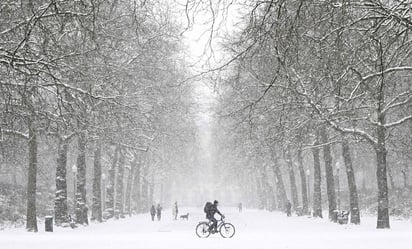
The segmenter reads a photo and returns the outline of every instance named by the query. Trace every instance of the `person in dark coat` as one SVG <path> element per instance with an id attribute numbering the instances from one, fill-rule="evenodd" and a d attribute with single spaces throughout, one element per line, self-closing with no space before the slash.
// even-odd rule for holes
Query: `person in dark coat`
<path id="1" fill-rule="evenodd" d="M 154 220 L 154 218 L 156 214 L 156 209 L 154 205 L 152 205 L 150 210 L 150 214 L 152 219 L 153 222 Z"/>
<path id="2" fill-rule="evenodd" d="M 159 203 L 156 208 L 156 212 L 158 221 L 162 220 L 161 219 L 161 216 L 162 208 Z"/>
<path id="3" fill-rule="evenodd" d="M 177 220 L 178 212 L 178 203 L 176 202 L 175 201 L 174 205 L 172 213 L 173 212 L 174 219 Z"/>
<path id="4" fill-rule="evenodd" d="M 288 200 L 287 199 L 286 206 L 286 212 L 287 216 L 291 216 L 291 208 L 292 206 L 290 201 Z"/>
<path id="5" fill-rule="evenodd" d="M 215 217 L 213 216 L 217 213 L 223 218 L 225 218 L 225 216 L 219 211 L 217 207 L 218 206 L 218 202 L 219 201 L 215 200 L 208 210 L 208 211 L 206 214 L 206 218 L 213 223 L 211 227 L 209 228 L 212 232 L 216 232 L 217 226 L 217 221 Z"/>

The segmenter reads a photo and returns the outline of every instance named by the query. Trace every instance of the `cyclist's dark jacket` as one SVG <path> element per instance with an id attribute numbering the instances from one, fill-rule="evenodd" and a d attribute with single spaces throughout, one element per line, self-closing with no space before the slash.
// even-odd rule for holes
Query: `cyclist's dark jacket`
<path id="1" fill-rule="evenodd" d="M 208 218 L 215 217 L 213 216 L 217 213 L 221 216 L 223 216 L 217 208 L 218 207 L 214 204 L 212 204 L 209 209 L 208 211 L 210 211 L 207 214 L 207 218 Z"/>

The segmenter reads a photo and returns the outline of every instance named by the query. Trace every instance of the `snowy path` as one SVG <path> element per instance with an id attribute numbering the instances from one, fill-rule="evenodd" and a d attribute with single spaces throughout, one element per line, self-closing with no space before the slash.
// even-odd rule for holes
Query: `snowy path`
<path id="1" fill-rule="evenodd" d="M 363 217 L 361 226 L 346 225 L 342 226 L 323 220 L 304 217 L 293 217 L 287 218 L 283 213 L 272 213 L 261 211 L 247 210 L 240 214 L 235 209 L 221 208 L 221 211 L 225 213 L 227 220 L 235 225 L 237 230 L 233 239 L 224 239 L 216 234 L 206 239 L 200 239 L 194 234 L 194 229 L 198 221 L 203 219 L 203 214 L 198 210 L 196 214 L 193 209 L 186 209 L 191 213 L 189 221 L 173 221 L 170 217 L 170 211 L 166 209 L 164 220 L 159 222 L 150 222 L 148 215 L 141 215 L 130 218 L 98 224 L 92 224 L 88 227 L 82 227 L 74 230 L 56 228 L 54 233 L 40 232 L 36 234 L 25 232 L 21 229 L 13 229 L 0 232 L 0 249 L 7 249 L 153 249 L 242 249 L 320 249 L 324 248 L 337 249 L 366 249 L 370 248 L 377 249 L 407 249 L 412 248 L 412 222 L 391 220 L 392 230 L 375 230 L 375 218 Z M 44 230 L 43 224 L 39 225 L 40 230 Z M 180 210 L 186 212 L 185 207 Z"/>

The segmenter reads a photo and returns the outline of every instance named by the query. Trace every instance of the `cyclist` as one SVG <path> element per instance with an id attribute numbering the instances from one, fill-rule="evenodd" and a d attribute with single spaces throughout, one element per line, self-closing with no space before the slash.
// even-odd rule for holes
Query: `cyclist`
<path id="1" fill-rule="evenodd" d="M 213 216 L 217 213 L 223 218 L 225 218 L 225 216 L 219 211 L 217 207 L 219 202 L 216 200 L 214 200 L 213 204 L 208 207 L 206 214 L 206 218 L 213 223 L 211 227 L 209 229 L 210 231 L 215 232 L 217 231 L 217 221 L 215 217 Z"/>

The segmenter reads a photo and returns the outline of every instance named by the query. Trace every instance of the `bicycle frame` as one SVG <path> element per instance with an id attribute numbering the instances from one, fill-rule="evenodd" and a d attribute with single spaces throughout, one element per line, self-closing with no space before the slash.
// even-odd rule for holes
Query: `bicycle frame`
<path id="1" fill-rule="evenodd" d="M 217 220 L 217 228 L 216 228 L 217 230 L 225 223 L 223 218 L 219 218 L 221 219 Z M 213 226 L 213 221 L 209 220 L 208 223 L 209 228 L 212 224 Z"/>
<path id="2" fill-rule="evenodd" d="M 218 220 L 217 227 L 218 232 L 219 230 L 222 226 L 224 223 L 225 223 L 223 218 L 219 219 L 221 220 Z"/>

